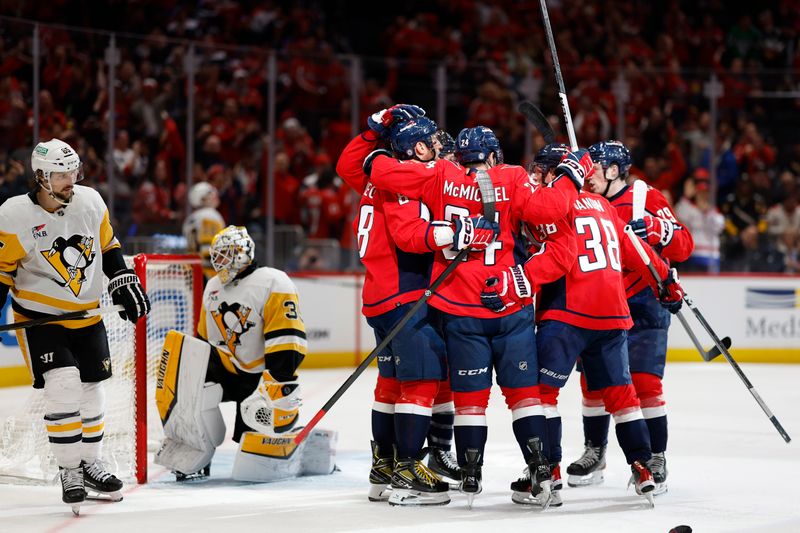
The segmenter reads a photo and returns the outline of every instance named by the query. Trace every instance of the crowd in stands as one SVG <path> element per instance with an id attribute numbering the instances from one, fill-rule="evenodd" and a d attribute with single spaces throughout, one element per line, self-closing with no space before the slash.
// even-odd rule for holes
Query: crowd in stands
<path id="1" fill-rule="evenodd" d="M 306 238 L 338 240 L 344 250 L 351 248 L 352 195 L 333 171 L 338 154 L 351 137 L 351 109 L 358 104 L 360 126 L 370 113 L 398 101 L 420 104 L 436 118 L 436 66 L 446 66 L 446 127 L 454 136 L 461 127 L 482 124 L 493 128 L 503 143 L 507 162 L 524 163 L 533 155 L 524 152 L 525 122 L 515 110 L 518 102 L 529 98 L 556 117 L 560 108 L 537 2 L 462 0 L 409 1 L 385 10 L 383 5 L 351 10 L 344 2 L 139 0 L 133 10 L 127 1 L 111 0 L 103 13 L 58 7 L 69 2 L 19 3 L 12 14 L 26 20 L 0 18 L 0 199 L 27 191 L 30 174 L 25 168 L 33 136 L 32 20 L 40 21 L 41 62 L 39 103 L 39 138 L 59 137 L 79 149 L 87 181 L 108 194 L 108 164 L 115 169 L 115 225 L 128 235 L 177 232 L 186 211 L 186 63 L 191 40 L 196 51 L 193 181 L 207 181 L 218 187 L 224 220 L 261 232 L 266 211 L 268 51 L 277 52 L 274 206 L 276 223 L 302 226 Z M 754 4 L 722 2 L 550 0 L 550 13 L 580 144 L 613 138 L 623 116 L 626 143 L 634 153 L 634 174 L 669 194 L 678 215 L 701 238 L 685 269 L 798 272 L 800 239 L 800 138 L 795 134 L 800 116 L 800 98 L 761 98 L 774 93 L 800 90 L 800 11 L 792 0 L 772 0 Z M 105 58 L 108 34 L 87 29 L 115 31 L 120 57 L 114 80 L 116 135 L 111 160 L 106 157 L 109 73 Z M 713 72 L 724 90 L 718 104 L 716 183 L 710 181 L 709 101 L 703 90 Z M 351 101 L 351 56 L 360 57 L 358 102 Z M 613 85 L 621 73 L 628 85 L 628 99 L 621 101 Z M 536 135 L 534 150 L 544 142 Z"/>

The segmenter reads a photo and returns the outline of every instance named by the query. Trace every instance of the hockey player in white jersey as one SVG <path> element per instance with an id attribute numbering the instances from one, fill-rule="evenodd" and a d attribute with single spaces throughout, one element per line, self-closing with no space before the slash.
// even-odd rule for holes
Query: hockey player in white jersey
<path id="1" fill-rule="evenodd" d="M 75 184 L 83 178 L 80 157 L 69 145 L 57 138 L 36 145 L 31 158 L 36 187 L 30 193 L 13 197 L 0 206 L 0 305 L 10 290 L 15 322 L 98 308 L 103 287 L 103 273 L 110 279 L 108 289 L 114 303 L 125 307 L 120 316 L 134 323 L 150 311 L 150 303 L 134 271 L 127 267 L 110 223 L 108 210 L 99 194 L 93 189 Z M 104 426 L 105 395 L 103 381 L 111 376 L 112 368 L 106 331 L 100 315 L 84 319 L 58 321 L 17 330 L 17 338 L 36 389 L 44 389 L 45 411 L 44 419 L 51 448 L 59 467 L 63 501 L 71 505 L 76 514 L 88 493 L 104 493 L 118 502 L 123 483 L 104 468 L 100 460 Z"/>
<path id="2" fill-rule="evenodd" d="M 197 254 L 201 257 L 204 276 L 206 281 L 215 275 L 215 271 L 211 265 L 209 249 L 214 236 L 225 227 L 224 219 L 217 209 L 219 202 L 217 189 L 208 182 L 199 182 L 192 186 L 188 194 L 188 202 L 193 211 L 184 222 L 182 230 L 187 242 L 187 249 L 189 253 Z"/>
<path id="3" fill-rule="evenodd" d="M 218 405 L 222 401 L 235 401 L 237 405 L 233 439 L 240 444 L 233 471 L 234 480 L 267 481 L 304 474 L 329 474 L 333 471 L 332 454 L 333 434 L 322 430 L 315 431 L 299 452 L 294 443 L 292 430 L 298 421 L 300 393 L 296 372 L 307 351 L 305 327 L 300 314 L 297 290 L 290 278 L 280 270 L 258 266 L 254 259 L 254 244 L 244 227 L 228 226 L 214 237 L 210 250 L 210 260 L 216 274 L 205 287 L 197 339 L 172 331 L 166 336 L 156 387 L 156 401 L 165 430 L 165 439 L 156 457 L 156 462 L 173 470 L 179 481 L 191 477 L 206 477 L 210 472 L 210 463 L 216 448 L 224 440 L 225 428 Z"/>

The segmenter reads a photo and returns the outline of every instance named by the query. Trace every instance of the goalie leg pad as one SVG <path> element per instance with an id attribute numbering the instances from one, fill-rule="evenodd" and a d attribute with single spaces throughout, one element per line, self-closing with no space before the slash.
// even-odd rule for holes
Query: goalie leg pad
<path id="1" fill-rule="evenodd" d="M 279 436 L 273 436 L 252 432 L 245 432 L 242 436 L 233 466 L 232 478 L 237 481 L 270 482 L 306 475 L 330 475 L 335 469 L 335 446 L 337 439 L 337 432 L 316 428 L 299 446 L 294 443 L 294 438 L 300 431 L 295 431 Z"/>
<path id="2" fill-rule="evenodd" d="M 172 330 L 166 336 L 156 383 L 156 402 L 164 427 L 165 439 L 155 458 L 156 463 L 183 473 L 198 472 L 210 462 L 216 447 L 224 440 L 225 427 L 218 405 L 222 398 L 222 386 L 214 383 L 205 384 L 205 379 L 210 353 L 210 346 L 205 342 Z"/>

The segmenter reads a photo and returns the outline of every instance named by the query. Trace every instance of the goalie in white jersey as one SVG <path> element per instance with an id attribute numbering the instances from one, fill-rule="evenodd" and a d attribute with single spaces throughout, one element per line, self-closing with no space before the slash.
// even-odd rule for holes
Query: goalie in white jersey
<path id="1" fill-rule="evenodd" d="M 208 476 L 215 448 L 224 440 L 225 428 L 218 406 L 220 401 L 235 401 L 237 405 L 233 439 L 240 444 L 233 471 L 234 479 L 264 481 L 309 473 L 331 473 L 331 453 L 308 454 L 310 448 L 319 451 L 318 443 L 304 447 L 305 453 L 296 454 L 292 439 L 299 414 L 300 392 L 296 372 L 307 351 L 305 327 L 300 315 L 297 290 L 290 278 L 280 270 L 258 266 L 254 260 L 254 244 L 244 227 L 228 226 L 214 237 L 210 250 L 210 261 L 217 274 L 208 281 L 203 296 L 203 304 L 197 330 L 200 340 L 172 331 L 166 337 L 157 383 L 156 398 L 165 431 L 165 439 L 155 461 L 172 469 L 178 479 Z M 311 455 L 316 462 L 322 456 L 323 466 L 307 464 Z"/>
<path id="2" fill-rule="evenodd" d="M 150 311 L 150 304 L 135 273 L 125 265 L 119 242 L 114 235 L 106 205 L 96 190 L 75 184 L 83 178 L 80 158 L 69 145 L 56 138 L 35 146 L 31 159 L 36 185 L 30 193 L 13 197 L 0 206 L 0 305 L 10 290 L 15 322 L 98 308 L 103 287 L 103 273 L 110 279 L 108 289 L 115 304 L 123 305 L 122 317 L 134 323 Z M 45 423 L 52 451 L 58 464 L 62 483 L 62 498 L 76 512 L 89 491 L 111 494 L 112 499 L 118 499 L 122 483 L 99 462 L 103 435 L 105 401 L 103 381 L 109 378 L 112 370 L 106 331 L 100 315 L 83 319 L 58 321 L 17 330 L 19 344 L 31 374 L 34 388 L 44 389 Z"/>

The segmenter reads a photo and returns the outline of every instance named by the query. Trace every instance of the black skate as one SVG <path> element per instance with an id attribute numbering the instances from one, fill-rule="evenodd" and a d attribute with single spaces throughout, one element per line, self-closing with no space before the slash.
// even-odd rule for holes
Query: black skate
<path id="1" fill-rule="evenodd" d="M 570 487 L 579 487 L 599 484 L 603 483 L 604 479 L 603 471 L 606 466 L 605 456 L 606 450 L 606 446 L 594 447 L 591 441 L 587 441 L 583 455 L 579 459 L 572 463 L 567 468 L 568 478 L 567 482 Z"/>
<path id="2" fill-rule="evenodd" d="M 393 471 L 393 455 L 384 455 L 375 441 L 371 441 L 372 459 L 372 465 L 369 476 L 370 488 L 368 495 L 369 501 L 378 502 L 387 501 L 391 492 L 390 484 Z"/>
<path id="3" fill-rule="evenodd" d="M 427 465 L 429 469 L 441 477 L 446 479 L 450 484 L 451 489 L 457 489 L 461 478 L 461 470 L 456 461 L 451 451 L 447 451 L 437 447 L 430 447 L 428 450 L 428 458 Z"/>
<path id="4" fill-rule="evenodd" d="M 187 473 L 181 472 L 177 470 L 173 472 L 175 475 L 177 482 L 181 482 L 201 480 L 208 478 L 210 475 L 210 463 L 200 470 L 195 472 Z"/>
<path id="5" fill-rule="evenodd" d="M 518 480 L 511 483 L 512 499 L 514 503 L 525 505 L 540 506 L 541 504 L 539 500 L 531 494 L 531 480 L 529 468 L 525 468 L 523 475 Z M 563 486 L 561 479 L 560 464 L 554 464 L 551 469 L 551 494 L 549 507 L 561 507 L 563 503 L 560 492 Z"/>
<path id="6" fill-rule="evenodd" d="M 468 448 L 465 453 L 467 463 L 464 467 L 460 469 L 461 477 L 461 482 L 458 489 L 463 493 L 467 495 L 467 506 L 471 509 L 475 495 L 482 493 L 482 471 L 480 463 L 481 455 L 477 449 L 472 448 Z"/>
<path id="7" fill-rule="evenodd" d="M 82 461 L 81 464 L 83 471 L 84 483 L 87 494 L 86 499 L 99 499 L 117 502 L 123 499 L 121 492 L 123 485 L 122 481 L 106 470 L 100 462 L 96 461 L 89 463 Z"/>
<path id="8" fill-rule="evenodd" d="M 654 507 L 654 501 L 653 497 L 656 486 L 652 473 L 647 466 L 639 461 L 634 461 L 631 466 L 632 475 L 628 484 L 629 486 L 633 483 L 636 493 L 645 497 L 648 501 L 651 507 Z"/>
<path id="9" fill-rule="evenodd" d="M 391 477 L 391 494 L 388 501 L 391 506 L 421 506 L 444 505 L 450 503 L 449 491 L 449 484 L 444 482 L 419 459 L 411 458 L 396 459 L 394 470 Z"/>
<path id="10" fill-rule="evenodd" d="M 651 472 L 656 486 L 653 492 L 654 495 L 659 495 L 667 492 L 668 488 L 666 482 L 668 471 L 666 467 L 665 452 L 653 452 L 651 459 L 646 463 Z"/>
<path id="11" fill-rule="evenodd" d="M 69 468 L 59 467 L 59 472 L 62 485 L 62 501 L 71 506 L 73 514 L 79 515 L 80 511 L 80 504 L 84 502 L 86 498 L 86 494 L 84 482 L 84 473 L 82 467 Z"/>
<path id="12" fill-rule="evenodd" d="M 543 509 L 546 510 L 551 504 L 552 491 L 551 470 L 550 466 L 542 451 L 542 445 L 539 437 L 533 437 L 528 440 L 528 448 L 531 453 L 528 463 L 528 468 L 530 479 L 530 494 Z"/>

